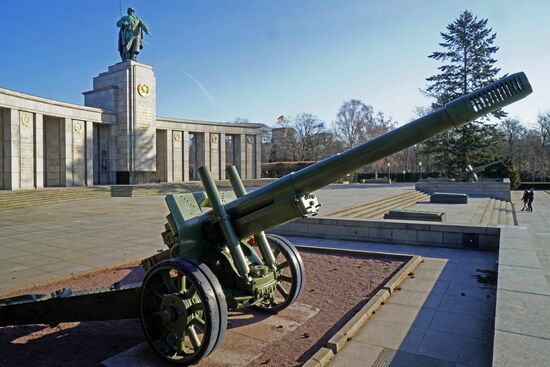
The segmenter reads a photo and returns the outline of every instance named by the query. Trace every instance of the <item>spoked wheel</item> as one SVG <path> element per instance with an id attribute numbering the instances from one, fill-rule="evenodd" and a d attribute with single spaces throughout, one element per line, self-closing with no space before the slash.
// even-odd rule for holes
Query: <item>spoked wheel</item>
<path id="1" fill-rule="evenodd" d="M 143 281 L 140 300 L 140 309 L 141 321 L 145 336 L 153 349 L 163 360 L 173 364 L 184 365 L 195 363 L 210 354 L 223 339 L 227 323 L 227 308 L 225 296 L 217 279 L 206 265 L 192 260 L 178 258 L 160 262 L 150 270 Z"/>
<path id="2" fill-rule="evenodd" d="M 276 262 L 277 272 L 276 276 L 277 280 L 275 299 L 271 300 L 266 300 L 256 306 L 260 309 L 272 313 L 276 313 L 287 307 L 295 301 L 300 294 L 303 288 L 305 280 L 305 269 L 300 255 L 292 243 L 285 238 L 277 235 L 267 234 L 266 236 L 269 244 L 273 252 Z"/>

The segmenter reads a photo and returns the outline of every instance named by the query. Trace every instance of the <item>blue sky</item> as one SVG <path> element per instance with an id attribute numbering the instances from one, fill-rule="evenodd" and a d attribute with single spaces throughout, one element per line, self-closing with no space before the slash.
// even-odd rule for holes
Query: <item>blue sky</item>
<path id="1" fill-rule="evenodd" d="M 489 25 L 497 34 L 497 45 L 501 48 L 495 56 L 503 73 L 525 71 L 534 89 L 534 94 L 507 109 L 511 117 L 517 117 L 527 124 L 534 123 L 537 113 L 550 110 L 550 25 L 550 2 L 541 0 L 530 1 L 488 0 L 482 1 L 356 0 L 159 0 L 122 0 L 122 12 L 130 5 L 150 29 L 152 36 L 145 39 L 145 47 L 137 60 L 153 66 L 157 79 L 157 112 L 159 116 L 232 122 L 237 116 L 272 125 L 278 115 L 292 116 L 304 112 L 312 113 L 329 123 L 334 120 L 341 103 L 352 98 L 359 99 L 403 124 L 413 119 L 415 106 L 427 106 L 431 102 L 418 91 L 425 86 L 425 78 L 436 72 L 437 62 L 427 58 L 430 53 L 439 49 L 440 32 L 464 10 L 469 9 L 480 18 L 489 18 Z M 116 22 L 120 16 L 120 0 L 20 0 L 3 2 L 0 12 L 1 55 L 0 60 L 0 87 L 53 99 L 83 104 L 81 92 L 91 89 L 92 77 L 118 62 Z"/>

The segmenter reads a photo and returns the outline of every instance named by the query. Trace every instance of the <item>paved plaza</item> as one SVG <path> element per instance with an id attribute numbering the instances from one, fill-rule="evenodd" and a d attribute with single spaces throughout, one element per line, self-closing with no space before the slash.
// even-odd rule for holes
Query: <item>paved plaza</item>
<path id="1" fill-rule="evenodd" d="M 346 248 L 395 253 L 421 255 L 425 260 L 366 325 L 363 329 L 332 362 L 332 366 L 405 365 L 444 366 L 479 366 L 550 365 L 550 335 L 550 195 L 544 192 L 536 192 L 533 212 L 516 212 L 519 227 L 510 227 L 515 234 L 505 236 L 526 236 L 505 242 L 499 253 L 488 251 L 302 238 L 290 238 L 295 244 Z M 164 247 L 161 236 L 168 211 L 162 195 L 127 198 L 99 198 L 62 202 L 0 211 L 0 293 L 88 271 L 150 256 Z M 414 190 L 413 185 L 331 185 L 317 193 L 323 205 L 320 215 L 361 202 L 373 201 Z M 475 198 L 466 206 L 453 205 L 446 208 L 449 222 L 469 223 L 474 212 L 484 205 L 482 198 Z M 496 285 L 479 282 L 477 276 L 495 270 L 499 269 L 498 297 Z M 506 315 L 507 322 L 495 321 L 495 309 L 497 315 Z M 498 341 L 493 352 L 493 340 Z"/>

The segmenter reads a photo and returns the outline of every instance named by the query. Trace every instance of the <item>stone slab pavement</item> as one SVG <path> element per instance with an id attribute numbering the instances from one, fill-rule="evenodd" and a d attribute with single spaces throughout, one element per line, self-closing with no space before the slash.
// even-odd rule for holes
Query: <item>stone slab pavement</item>
<path id="1" fill-rule="evenodd" d="M 168 209 L 164 200 L 164 195 L 128 198 L 115 197 L 79 200 L 46 204 L 18 209 L 0 211 L 0 293 L 64 277 L 131 260 L 140 259 L 153 255 L 160 249 L 166 248 L 161 238 Z M 359 188 L 361 200 L 370 201 L 414 189 L 412 185 L 363 185 L 357 184 L 343 185 L 335 184 L 317 192 L 325 206 L 321 209 L 331 211 L 343 207 L 352 205 L 356 202 Z"/>
<path id="2" fill-rule="evenodd" d="M 107 198 L 80 200 L 42 205 L 5 211 L 0 211 L 0 293 L 10 290 L 69 276 L 74 273 L 84 272 L 130 260 L 144 258 L 155 254 L 158 249 L 164 248 L 161 235 L 168 210 L 162 196 L 134 198 Z"/>
<path id="3" fill-rule="evenodd" d="M 550 194 L 542 191 L 536 191 L 532 212 L 528 212 L 517 210 L 518 227 L 514 228 L 501 227 L 498 282 L 493 365 L 498 367 L 519 366 L 550 366 Z M 515 193 L 511 196 L 517 200 L 522 196 Z M 516 201 L 516 208 L 522 208 L 521 204 Z"/>
<path id="4" fill-rule="evenodd" d="M 378 244 L 306 238 L 288 237 L 292 242 L 302 245 L 333 247 L 405 254 L 421 255 L 424 260 L 408 278 L 367 323 L 363 328 L 336 356 L 331 365 L 333 367 L 405 366 L 491 366 L 496 294 L 496 285 L 478 282 L 477 275 L 486 276 L 485 271 L 497 271 L 497 253 L 485 251 Z"/>

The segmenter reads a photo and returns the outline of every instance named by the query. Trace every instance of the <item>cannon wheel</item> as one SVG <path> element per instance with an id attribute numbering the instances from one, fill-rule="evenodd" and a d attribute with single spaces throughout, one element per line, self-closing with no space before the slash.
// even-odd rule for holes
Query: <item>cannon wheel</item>
<path id="1" fill-rule="evenodd" d="M 140 310 L 141 322 L 145 336 L 153 349 L 162 359 L 172 364 L 185 365 L 195 363 L 208 355 L 220 344 L 223 339 L 227 324 L 227 306 L 225 296 L 218 280 L 206 265 L 197 261 L 186 259 L 176 258 L 163 261 L 153 267 L 147 274 L 142 285 L 140 300 Z"/>
<path id="2" fill-rule="evenodd" d="M 276 296 L 273 301 L 266 301 L 256 306 L 257 308 L 270 313 L 277 313 L 292 304 L 299 296 L 304 286 L 305 278 L 305 269 L 300 254 L 291 242 L 285 238 L 274 234 L 267 234 L 266 237 L 276 259 L 277 273 L 277 279 Z"/>

